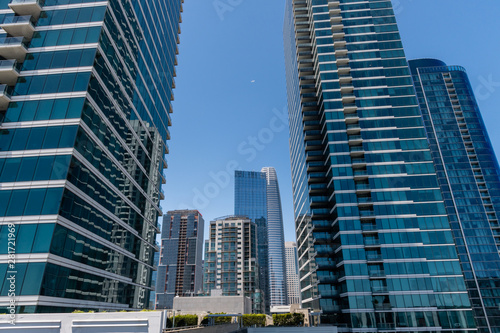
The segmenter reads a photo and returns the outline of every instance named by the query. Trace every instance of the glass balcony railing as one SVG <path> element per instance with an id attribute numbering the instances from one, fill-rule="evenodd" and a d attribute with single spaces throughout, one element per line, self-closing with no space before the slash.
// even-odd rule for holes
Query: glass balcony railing
<path id="1" fill-rule="evenodd" d="M 385 271 L 383 270 L 379 270 L 375 271 L 369 271 L 369 276 L 372 277 L 376 277 L 374 278 L 381 277 L 385 277 Z"/>
<path id="2" fill-rule="evenodd" d="M 36 20 L 30 15 L 24 15 L 22 16 L 9 16 L 5 17 L 3 23 L 2 21 L 2 25 L 11 24 L 21 24 L 26 23 L 26 24 L 30 23 L 34 26 L 36 24 Z"/>
<path id="3" fill-rule="evenodd" d="M 367 262 L 368 261 L 382 261 L 382 256 L 380 255 L 366 255 Z"/>
<path id="4" fill-rule="evenodd" d="M 45 0 L 12 0 L 10 3 L 10 5 L 22 5 L 22 4 L 26 5 L 33 4 L 37 4 L 41 6 L 42 6 L 45 4 Z"/>
<path id="5" fill-rule="evenodd" d="M 0 47 L 5 46 L 18 46 L 16 45 L 24 46 L 26 49 L 28 46 L 28 41 L 26 38 L 22 37 L 6 37 L 0 39 Z"/>
<path id="6" fill-rule="evenodd" d="M 5 84 L 1 84 L 0 87 L 0 96 L 9 98 L 10 100 L 13 89 L 13 88 Z"/>

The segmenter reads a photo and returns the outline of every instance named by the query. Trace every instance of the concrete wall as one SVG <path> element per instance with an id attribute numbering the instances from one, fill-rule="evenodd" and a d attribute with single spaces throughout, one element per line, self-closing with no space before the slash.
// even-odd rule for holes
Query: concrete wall
<path id="1" fill-rule="evenodd" d="M 165 324 L 165 319 L 164 312 L 158 311 L 153 312 L 128 312 L 106 313 L 84 313 L 80 314 L 74 313 L 44 314 L 16 314 L 15 326 L 9 323 L 10 318 L 6 315 L 0 315 L 0 332 L 25 333 L 162 333 L 162 329 Z"/>
<path id="2" fill-rule="evenodd" d="M 250 298 L 241 296 L 211 296 L 207 297 L 174 297 L 173 310 L 180 311 L 183 313 L 198 313 L 203 312 L 237 314 L 237 313 L 244 314 L 248 314 L 252 313 L 252 303 Z"/>

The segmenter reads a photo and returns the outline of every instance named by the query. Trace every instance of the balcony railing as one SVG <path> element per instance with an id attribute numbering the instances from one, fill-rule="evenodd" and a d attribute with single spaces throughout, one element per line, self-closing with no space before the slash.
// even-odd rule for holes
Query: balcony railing
<path id="1" fill-rule="evenodd" d="M 13 0 L 9 3 L 9 7 L 18 15 L 33 15 L 37 20 L 43 7 L 45 3 L 45 0 Z"/>

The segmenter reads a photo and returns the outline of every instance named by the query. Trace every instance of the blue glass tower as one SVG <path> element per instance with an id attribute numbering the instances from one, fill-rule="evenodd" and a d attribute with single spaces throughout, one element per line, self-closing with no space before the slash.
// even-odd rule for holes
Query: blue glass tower
<path id="1" fill-rule="evenodd" d="M 447 66 L 444 62 L 433 59 L 418 59 L 409 62 L 433 158 L 454 236 L 461 264 L 465 277 L 479 332 L 500 332 L 500 296 L 497 291 L 500 286 L 500 259 L 499 252 L 500 245 L 498 216 L 500 216 L 500 173 L 498 164 L 469 81 L 464 68 L 457 66 Z"/>
<path id="2" fill-rule="evenodd" d="M 266 174 L 261 172 L 243 171 L 235 171 L 235 215 L 246 216 L 256 224 L 257 238 L 257 255 L 259 270 L 259 286 L 261 293 L 261 309 L 265 312 L 269 312 L 269 291 L 268 260 L 269 254 L 268 250 L 267 215 L 267 185 Z"/>
<path id="3" fill-rule="evenodd" d="M 0 91 L 0 244 L 5 244 L 13 225 L 16 242 L 16 280 L 17 312 L 64 312 L 76 309 L 111 310 L 143 309 L 148 306 L 154 255 L 158 250 L 154 239 L 158 232 L 157 217 L 162 214 L 159 204 L 162 194 L 163 170 L 167 165 L 164 156 L 168 149 L 171 104 L 173 93 L 180 16 L 183 1 L 129 0 L 9 0 L 0 2 Z M 8 270 L 6 261 L 1 260 L 0 268 L 0 312 L 8 305 L 6 274 Z M 2 246 L 0 255 L 5 255 L 8 247 Z"/>
<path id="4" fill-rule="evenodd" d="M 268 260 L 269 294 L 270 307 L 276 306 L 287 305 L 288 301 L 286 280 L 286 262 L 283 221 L 280 192 L 276 170 L 271 167 L 265 167 L 260 171 L 266 175 L 267 221 Z"/>
<path id="5" fill-rule="evenodd" d="M 366 332 L 463 332 L 475 329 L 474 317 L 445 205 L 439 184 L 407 61 L 403 49 L 391 2 L 383 0 L 354 1 L 346 0 L 286 0 L 284 35 L 290 132 L 290 148 L 302 305 L 322 312 L 322 323 L 341 324 L 343 331 Z"/>
<path id="6" fill-rule="evenodd" d="M 272 306 L 286 305 L 288 303 L 286 287 L 286 263 L 284 243 L 283 221 L 279 188 L 276 170 L 271 167 L 264 167 L 261 172 L 235 171 L 235 214 L 247 216 L 257 224 L 258 242 L 258 257 L 260 269 L 261 288 L 264 293 L 265 309 L 268 313 Z"/>

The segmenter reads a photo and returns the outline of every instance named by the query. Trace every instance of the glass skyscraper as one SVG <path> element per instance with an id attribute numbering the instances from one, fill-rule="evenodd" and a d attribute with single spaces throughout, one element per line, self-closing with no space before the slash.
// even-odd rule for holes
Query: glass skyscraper
<path id="1" fill-rule="evenodd" d="M 158 231 L 157 219 L 161 212 L 159 203 L 163 195 L 160 188 L 164 181 L 163 170 L 167 165 L 164 156 L 168 149 L 171 104 L 173 93 L 180 16 L 183 1 L 131 0 L 96 1 L 92 0 L 0 0 L 0 58 L 0 243 L 5 245 L 14 225 L 16 244 L 16 299 L 18 312 L 65 312 L 77 309 L 98 309 L 117 310 L 140 309 L 148 307 L 154 256 L 158 249 L 154 240 Z M 8 305 L 7 260 L 2 258 L 0 264 L 0 311 Z M 8 246 L 1 246 L 0 253 L 5 259 Z"/>
<path id="2" fill-rule="evenodd" d="M 261 293 L 261 306 L 264 312 L 269 312 L 269 287 L 268 264 L 268 245 L 267 222 L 267 184 L 266 175 L 260 172 L 242 171 L 235 171 L 235 215 L 242 216 L 247 216 L 250 220 L 256 224 L 257 236 L 257 251 L 259 287 Z"/>
<path id="3" fill-rule="evenodd" d="M 269 291 L 270 307 L 284 305 L 288 305 L 288 300 L 286 284 L 286 263 L 283 221 L 280 192 L 276 171 L 273 167 L 265 167 L 260 171 L 266 175 L 267 209 L 267 229 L 268 251 L 269 255 L 268 259 Z"/>
<path id="4" fill-rule="evenodd" d="M 475 329 L 474 317 L 445 205 L 439 184 L 407 61 L 403 49 L 391 2 L 383 0 L 353 1 L 344 0 L 287 0 L 284 29 L 285 52 L 290 130 L 290 146 L 296 230 L 303 306 L 322 311 L 322 322 L 340 325 L 340 331 L 377 332 L 391 331 L 408 332 L 464 332 Z"/>
<path id="5" fill-rule="evenodd" d="M 500 258 L 499 254 L 500 244 L 500 225 L 498 219 L 500 215 L 500 173 L 498 164 L 469 81 L 464 68 L 459 66 L 447 66 L 443 61 L 432 59 L 418 59 L 409 62 L 435 166 L 456 243 L 461 265 L 464 273 L 479 332 L 500 332 Z"/>
<path id="6" fill-rule="evenodd" d="M 261 172 L 241 171 L 235 171 L 235 214 L 247 216 L 257 224 L 258 240 L 258 257 L 260 269 L 261 288 L 264 292 L 265 309 L 267 313 L 271 306 L 285 305 L 288 303 L 286 289 L 286 270 L 284 248 L 284 238 L 281 202 L 277 177 L 275 169 L 270 167 L 264 167 Z"/>

